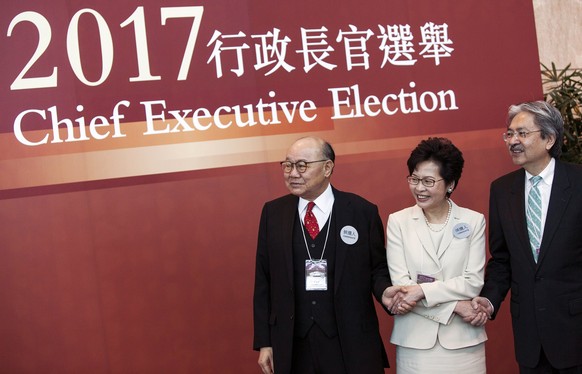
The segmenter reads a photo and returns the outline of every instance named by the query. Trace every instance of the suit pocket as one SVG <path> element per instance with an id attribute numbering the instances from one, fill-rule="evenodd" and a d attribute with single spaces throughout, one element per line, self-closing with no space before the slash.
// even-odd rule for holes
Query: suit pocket
<path id="1" fill-rule="evenodd" d="M 510 313 L 512 317 L 517 318 L 519 317 L 520 313 L 520 309 L 519 302 L 515 301 L 517 300 L 517 297 L 516 297 L 512 294 L 510 301 Z"/>
<path id="2" fill-rule="evenodd" d="M 517 297 L 519 296 L 519 284 L 516 282 L 511 282 L 511 297 L 513 298 L 514 296 Z"/>
<path id="3" fill-rule="evenodd" d="M 511 302 L 510 305 L 510 312 L 512 316 L 516 318 L 519 317 L 519 304 L 515 302 Z"/>
<path id="4" fill-rule="evenodd" d="M 576 299 L 569 301 L 569 313 L 572 315 L 574 315 L 582 313 L 582 298 L 577 298 L 579 299 Z"/>

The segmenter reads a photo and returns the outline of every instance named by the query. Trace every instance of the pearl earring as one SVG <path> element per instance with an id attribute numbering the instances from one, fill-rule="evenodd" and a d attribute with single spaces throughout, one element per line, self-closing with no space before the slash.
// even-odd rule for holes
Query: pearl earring
<path id="1" fill-rule="evenodd" d="M 453 189 L 452 188 L 448 188 L 447 192 L 448 190 L 448 193 L 452 193 Z"/>

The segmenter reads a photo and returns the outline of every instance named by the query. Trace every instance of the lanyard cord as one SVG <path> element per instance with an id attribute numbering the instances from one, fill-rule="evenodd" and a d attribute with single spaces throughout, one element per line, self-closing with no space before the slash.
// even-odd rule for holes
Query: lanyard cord
<path id="1" fill-rule="evenodd" d="M 321 256 L 320 261 L 322 260 L 324 255 L 327 243 L 331 225 L 331 222 L 333 210 L 332 210 L 329 217 L 328 222 L 328 226 L 325 240 L 324 245 Z M 302 232 L 307 252 L 310 260 L 313 261 L 309 249 L 305 234 L 305 228 L 304 230 L 302 226 Z"/>

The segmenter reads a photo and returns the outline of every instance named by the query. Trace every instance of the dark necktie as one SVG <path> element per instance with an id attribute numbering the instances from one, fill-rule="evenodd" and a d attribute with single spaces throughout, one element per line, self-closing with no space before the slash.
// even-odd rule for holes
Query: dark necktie
<path id="1" fill-rule="evenodd" d="M 307 209 L 306 214 L 304 220 L 305 227 L 306 227 L 308 232 L 312 239 L 315 239 L 319 232 L 319 228 L 316 217 L 315 216 L 312 211 L 313 207 L 315 206 L 315 202 L 309 202 L 307 206 Z"/>

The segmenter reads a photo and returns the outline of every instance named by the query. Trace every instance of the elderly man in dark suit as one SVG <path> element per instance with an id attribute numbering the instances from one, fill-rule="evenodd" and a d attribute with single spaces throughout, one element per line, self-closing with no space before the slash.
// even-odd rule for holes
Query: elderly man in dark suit
<path id="1" fill-rule="evenodd" d="M 496 180 L 491 184 L 489 219 L 489 244 L 491 257 L 486 268 L 485 284 L 480 298 L 474 299 L 474 308 L 481 304 L 493 319 L 509 289 L 511 289 L 510 310 L 512 318 L 516 357 L 521 373 L 582 373 L 582 166 L 562 163 L 557 158 L 561 153 L 561 141 L 563 137 L 563 121 L 559 112 L 545 101 L 536 101 L 510 107 L 506 131 L 503 136 L 513 162 L 522 168 Z"/>
<path id="2" fill-rule="evenodd" d="M 285 161 L 281 162 L 286 185 L 291 193 L 265 204 L 261 216 L 257 248 L 254 299 L 254 349 L 260 351 L 258 362 L 264 374 L 313 373 L 354 374 L 383 373 L 389 362 L 379 332 L 379 326 L 372 295 L 388 309 L 403 296 L 401 288 L 392 287 L 387 266 L 383 226 L 376 206 L 354 194 L 339 191 L 330 185 L 335 157 L 332 147 L 320 138 L 307 137 L 298 140 L 289 148 Z"/>

